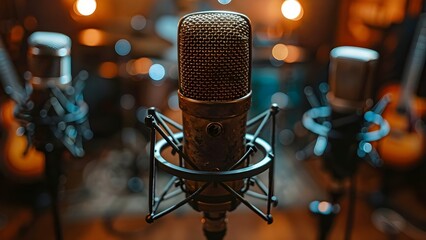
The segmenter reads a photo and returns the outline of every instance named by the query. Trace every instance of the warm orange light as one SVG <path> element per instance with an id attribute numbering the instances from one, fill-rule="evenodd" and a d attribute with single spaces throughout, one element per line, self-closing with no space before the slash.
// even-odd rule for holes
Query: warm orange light
<path id="1" fill-rule="evenodd" d="M 103 62 L 99 67 L 99 75 L 104 78 L 110 79 L 116 77 L 118 73 L 118 67 L 116 63 L 112 62 Z"/>
<path id="2" fill-rule="evenodd" d="M 85 16 L 88 16 L 94 13 L 97 7 L 97 5 L 96 0 L 77 0 L 74 5 L 74 10 L 77 14 Z"/>
<path id="3" fill-rule="evenodd" d="M 302 18 L 303 14 L 303 9 L 299 1 L 295 0 L 285 0 L 282 5 L 281 8 L 282 13 L 285 18 L 296 21 Z"/>
<path id="4" fill-rule="evenodd" d="M 153 64 L 151 59 L 147 58 L 140 58 L 136 60 L 135 61 L 133 65 L 133 69 L 136 74 L 146 74 L 148 73 L 151 66 Z"/>
<path id="5" fill-rule="evenodd" d="M 82 45 L 91 46 L 98 46 L 103 44 L 104 42 L 104 34 L 101 30 L 90 28 L 92 29 L 88 29 L 82 30 L 79 34 L 79 41 Z"/>
<path id="6" fill-rule="evenodd" d="M 137 59 L 128 61 L 126 65 L 126 70 L 128 74 L 133 75 L 144 74 L 148 74 L 149 72 L 149 70 L 153 63 L 151 59 L 144 57 Z"/>
<path id="7" fill-rule="evenodd" d="M 285 62 L 290 63 L 298 62 L 303 61 L 305 56 L 304 53 L 303 49 L 297 46 L 289 45 L 287 45 L 288 51 L 288 55 L 284 60 Z"/>
<path id="8" fill-rule="evenodd" d="M 277 44 L 273 47 L 272 52 L 272 54 L 275 59 L 279 60 L 283 60 L 287 58 L 289 53 L 287 46 L 283 44 Z"/>
<path id="9" fill-rule="evenodd" d="M 23 37 L 25 32 L 24 28 L 20 25 L 14 25 L 10 32 L 10 40 L 13 42 L 19 42 L 21 41 Z"/>

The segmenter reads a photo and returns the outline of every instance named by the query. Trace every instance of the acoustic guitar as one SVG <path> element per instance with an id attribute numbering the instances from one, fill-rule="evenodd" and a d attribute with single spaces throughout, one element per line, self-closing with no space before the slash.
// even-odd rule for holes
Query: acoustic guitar
<path id="1" fill-rule="evenodd" d="M 1 105 L 1 120 L 4 130 L 7 130 L 7 135 L 3 151 L 3 164 L 6 174 L 16 179 L 25 180 L 30 180 L 43 177 L 44 169 L 44 154 L 38 151 L 33 147 L 27 148 L 28 143 L 26 136 L 20 134 L 19 132 L 20 124 L 15 120 L 13 112 L 14 112 L 15 102 L 10 100 Z"/>
<path id="2" fill-rule="evenodd" d="M 5 138 L 3 147 L 2 156 L 0 159 L 0 164 L 1 168 L 6 175 L 14 179 L 23 180 L 32 180 L 43 176 L 45 160 L 44 155 L 32 147 L 28 148 L 27 138 L 24 136 L 19 134 L 18 131 L 20 125 L 14 117 L 14 112 L 15 104 L 25 101 L 26 97 L 26 93 L 23 87 L 19 83 L 17 75 L 13 70 L 14 69 L 6 50 L 0 38 L 0 82 L 5 92 L 10 99 L 7 100 L 0 106 L 1 114 L 0 118 L 2 127 L 2 134 Z"/>
<path id="3" fill-rule="evenodd" d="M 416 29 L 415 35 L 405 66 L 401 85 L 391 85 L 383 89 L 379 95 L 382 96 L 386 94 L 391 94 L 391 102 L 382 115 L 390 124 L 391 130 L 389 134 L 377 143 L 376 147 L 380 154 L 384 165 L 401 168 L 408 168 L 414 166 L 421 161 L 425 151 L 425 140 L 424 131 L 420 117 L 426 113 L 426 100 L 416 97 L 414 93 L 418 85 L 425 62 L 426 52 L 426 15 L 422 14 L 419 19 Z"/>

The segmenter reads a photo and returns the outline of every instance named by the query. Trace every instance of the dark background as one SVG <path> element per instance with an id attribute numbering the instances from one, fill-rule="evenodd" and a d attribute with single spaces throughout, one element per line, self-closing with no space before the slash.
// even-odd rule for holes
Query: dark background
<path id="1" fill-rule="evenodd" d="M 72 39 L 72 76 L 83 70 L 89 71 L 84 97 L 90 108 L 89 119 L 95 138 L 85 143 L 86 157 L 76 160 L 65 153 L 60 195 L 60 203 L 65 239 L 202 239 L 200 215 L 187 206 L 151 225 L 145 223 L 144 218 L 147 213 L 148 145 L 148 130 L 143 124 L 147 108 L 155 107 L 168 117 L 180 122 L 181 114 L 177 104 L 177 62 L 176 39 L 177 23 L 180 17 L 191 12 L 218 9 L 241 12 L 251 19 L 253 34 L 252 105 L 249 115 L 253 116 L 267 109 L 272 102 L 277 102 L 282 110 L 278 115 L 277 143 L 276 193 L 280 200 L 278 207 L 273 212 L 276 222 L 269 227 L 243 206 L 230 214 L 228 239 L 315 239 L 317 228 L 317 218 L 307 210 L 311 200 L 328 200 L 327 190 L 332 180 L 318 157 L 300 157 L 297 153 L 316 137 L 301 126 L 301 115 L 310 108 L 303 93 L 304 86 L 316 88 L 328 79 L 329 51 L 336 46 L 349 45 L 370 48 L 379 52 L 381 56 L 377 75 L 374 82 L 374 102 L 378 99 L 379 90 L 391 82 L 399 83 L 418 18 L 424 7 L 423 0 L 300 0 L 305 13 L 299 21 L 286 20 L 280 11 L 283 0 L 256 1 L 252 0 L 234 0 L 224 6 L 215 1 L 187 0 L 146 0 L 142 1 L 124 0 L 97 0 L 97 10 L 90 16 L 77 15 L 73 0 L 0 0 L 0 33 L 19 76 L 23 76 L 27 68 L 27 36 L 36 31 L 50 31 L 64 33 Z M 353 239 L 392 239 L 391 230 L 381 229 L 374 217 L 384 213 L 377 210 L 387 202 L 403 216 L 404 227 L 395 228 L 398 239 L 425 239 L 425 170 L 423 158 L 418 164 L 407 169 L 375 168 L 365 162 L 360 162 L 357 174 L 358 192 Z M 49 210 L 50 201 L 45 189 L 44 177 L 24 178 L 13 176 L 3 168 L 0 174 L 0 239 L 54 239 Z M 337 218 L 331 239 L 342 239 L 345 223 L 347 198 L 342 199 L 342 214 Z M 272 50 L 277 43 L 292 46 L 289 57 L 283 60 L 273 59 Z M 166 74 L 158 81 L 147 72 L 152 64 L 161 64 Z M 129 53 L 120 55 L 115 48 L 117 41 L 125 39 L 132 46 Z M 420 98 L 426 94 L 423 74 L 415 94 Z M 131 22 L 134 15 L 139 17 L 140 30 L 132 28 Z M 384 184 L 391 189 L 391 194 L 381 195 Z M 3 142 L 7 141 L 6 129 L 1 131 Z M 7 102 L 7 95 L 2 93 L 2 102 Z"/>

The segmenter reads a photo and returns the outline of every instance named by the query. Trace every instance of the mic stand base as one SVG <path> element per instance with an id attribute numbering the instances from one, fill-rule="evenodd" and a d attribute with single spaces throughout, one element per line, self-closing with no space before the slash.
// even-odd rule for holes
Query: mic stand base
<path id="1" fill-rule="evenodd" d="M 49 193 L 51 200 L 51 207 L 54 226 L 55 236 L 56 240 L 63 240 L 63 233 L 61 223 L 59 205 L 58 197 L 60 178 L 61 174 L 62 162 L 60 158 L 60 151 L 56 151 L 48 152 L 45 151 L 45 172 L 46 182 Z"/>

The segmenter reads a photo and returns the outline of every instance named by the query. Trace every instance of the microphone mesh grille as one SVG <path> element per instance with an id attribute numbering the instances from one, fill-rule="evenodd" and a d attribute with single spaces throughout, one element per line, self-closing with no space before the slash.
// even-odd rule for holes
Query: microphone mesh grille
<path id="1" fill-rule="evenodd" d="M 179 72 L 179 88 L 183 96 L 197 100 L 206 101 L 226 101 L 238 99 L 250 93 L 251 42 L 251 27 L 248 19 L 242 15 L 228 12 L 203 12 L 189 15 L 182 19 L 179 26 L 178 40 Z"/>

